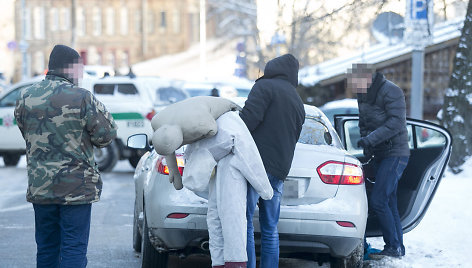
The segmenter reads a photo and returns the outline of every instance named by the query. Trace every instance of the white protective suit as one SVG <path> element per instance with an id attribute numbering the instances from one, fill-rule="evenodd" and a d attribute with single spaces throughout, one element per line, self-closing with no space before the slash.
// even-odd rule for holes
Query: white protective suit
<path id="1" fill-rule="evenodd" d="M 182 180 L 185 187 L 193 191 L 203 191 L 209 188 L 207 220 L 212 266 L 223 265 L 227 262 L 247 262 L 246 248 L 247 240 L 246 203 L 248 181 L 264 200 L 272 199 L 273 190 L 269 181 L 257 148 L 250 133 L 245 124 L 236 112 L 227 112 L 216 120 L 218 128 L 217 135 L 188 144 L 185 150 L 186 163 Z M 210 178 L 215 166 L 217 167 L 216 177 Z"/>

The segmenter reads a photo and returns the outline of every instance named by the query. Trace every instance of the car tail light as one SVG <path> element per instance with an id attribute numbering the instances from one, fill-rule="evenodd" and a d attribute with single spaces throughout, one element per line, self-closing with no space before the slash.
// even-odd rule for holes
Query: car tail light
<path id="1" fill-rule="evenodd" d="M 186 213 L 172 213 L 168 215 L 167 214 L 167 218 L 180 219 L 185 218 L 190 214 Z"/>
<path id="2" fill-rule="evenodd" d="M 155 116 L 153 115 L 156 115 L 156 112 L 154 109 L 146 115 L 146 118 L 149 120 L 153 120 L 151 119 Z"/>
<path id="3" fill-rule="evenodd" d="M 336 221 L 336 222 L 339 226 L 346 227 L 355 227 L 355 224 L 351 223 L 353 222 L 341 221 Z"/>
<path id="4" fill-rule="evenodd" d="M 169 170 L 164 156 L 159 156 L 158 160 L 157 160 L 155 168 L 160 174 L 169 175 Z M 177 163 L 179 171 L 180 174 L 183 175 L 184 165 L 185 167 L 184 161 L 185 163 L 184 159 L 183 154 L 176 154 Z"/>
<path id="5" fill-rule="evenodd" d="M 362 168 L 359 166 L 354 164 L 342 162 L 333 161 L 329 161 L 320 165 L 317 169 L 317 171 L 322 181 L 327 184 L 355 185 L 362 184 L 364 181 Z"/>

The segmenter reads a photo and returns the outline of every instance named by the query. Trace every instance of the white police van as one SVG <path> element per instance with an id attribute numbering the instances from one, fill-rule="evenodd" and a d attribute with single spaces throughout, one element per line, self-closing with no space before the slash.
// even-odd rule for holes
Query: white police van
<path id="1" fill-rule="evenodd" d="M 96 148 L 94 153 L 96 161 L 101 171 L 108 171 L 112 170 L 118 160 L 128 159 L 131 165 L 135 167 L 143 152 L 126 146 L 127 138 L 131 135 L 138 133 L 152 134 L 152 129 L 150 121 L 155 113 L 153 105 L 154 105 L 155 94 L 151 93 L 153 89 L 162 83 L 162 79 L 154 77 L 130 77 L 126 76 L 118 77 L 109 77 L 101 78 L 85 76 L 81 86 L 93 92 L 96 97 L 104 104 L 112 115 L 118 127 L 117 136 L 116 140 L 108 146 L 100 149 Z M 25 142 L 18 128 L 14 119 L 14 109 L 20 90 L 44 79 L 44 76 L 40 76 L 15 84 L 5 91 L 0 98 L 0 150 L 0 154 L 6 166 L 16 166 L 20 159 L 21 155 L 25 154 Z"/>

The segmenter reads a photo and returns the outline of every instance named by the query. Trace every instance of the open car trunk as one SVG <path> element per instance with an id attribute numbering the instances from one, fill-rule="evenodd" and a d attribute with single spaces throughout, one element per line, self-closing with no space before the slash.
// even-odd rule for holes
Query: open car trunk
<path id="1" fill-rule="evenodd" d="M 444 128 L 436 124 L 421 120 L 407 119 L 407 125 L 410 151 L 411 155 L 407 166 L 399 182 L 397 193 L 398 201 L 398 208 L 404 232 L 412 230 L 422 219 L 432 199 L 441 179 L 450 156 L 452 139 L 450 133 Z M 357 157 L 364 164 L 364 170 L 366 178 L 366 187 L 368 198 L 369 196 L 375 182 L 375 175 L 369 171 L 368 159 L 363 155 L 362 148 L 357 148 L 357 142 L 360 138 L 357 115 L 337 115 L 335 118 L 335 127 L 347 151 Z M 369 208 L 369 213 L 366 231 L 366 236 L 378 236 L 382 235 L 378 222 L 377 216 Z"/>

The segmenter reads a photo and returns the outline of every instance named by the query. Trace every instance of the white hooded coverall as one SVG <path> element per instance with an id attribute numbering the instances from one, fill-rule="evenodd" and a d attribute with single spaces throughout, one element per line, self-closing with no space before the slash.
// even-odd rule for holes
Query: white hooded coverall
<path id="1" fill-rule="evenodd" d="M 247 224 L 246 219 L 247 185 L 248 181 L 264 200 L 272 199 L 273 190 L 266 173 L 257 148 L 250 133 L 245 124 L 236 112 L 227 112 L 216 120 L 218 128 L 217 135 L 197 141 L 188 145 L 185 150 L 185 156 L 186 162 L 183 177 L 183 185 L 193 191 L 204 191 L 209 187 L 207 222 L 209 234 L 209 241 L 212 266 L 223 265 L 227 262 L 247 262 L 246 248 Z M 210 178 L 215 166 L 217 167 L 216 178 Z"/>

